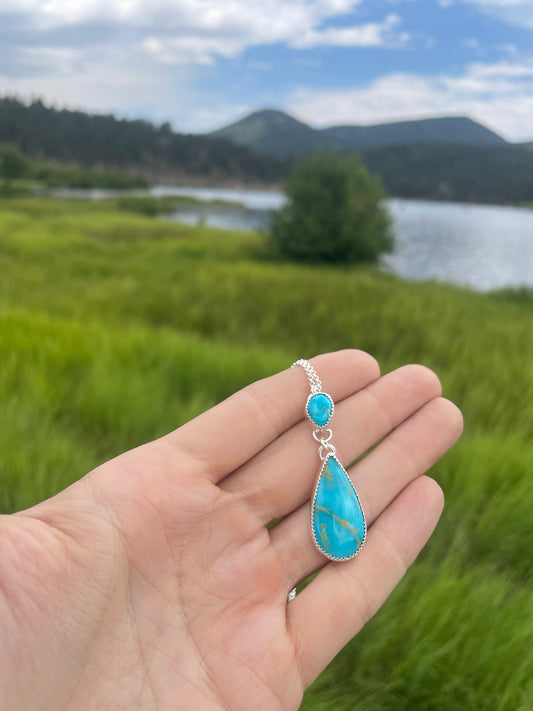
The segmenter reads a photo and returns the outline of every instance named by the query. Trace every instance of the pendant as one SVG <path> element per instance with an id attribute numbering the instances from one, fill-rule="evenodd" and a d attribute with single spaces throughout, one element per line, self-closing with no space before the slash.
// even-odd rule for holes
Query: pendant
<path id="1" fill-rule="evenodd" d="M 356 491 L 348 475 L 333 452 L 328 453 L 324 460 L 315 487 L 311 510 L 311 530 L 315 544 L 320 552 L 328 558 L 335 561 L 344 561 L 354 557 L 365 542 L 366 534 L 366 524 L 364 514 Z"/>
<path id="2" fill-rule="evenodd" d="M 333 561 L 345 561 L 353 558 L 364 544 L 366 536 L 366 522 L 361 504 L 353 484 L 336 455 L 336 447 L 331 443 L 332 430 L 328 428 L 334 413 L 334 402 L 330 395 L 322 390 L 322 384 L 312 364 L 304 359 L 298 359 L 292 366 L 301 366 L 307 375 L 311 391 L 307 399 L 305 410 L 306 416 L 314 426 L 313 437 L 319 445 L 319 457 L 323 463 L 317 479 L 311 504 L 311 534 L 316 547 L 324 556 Z"/>

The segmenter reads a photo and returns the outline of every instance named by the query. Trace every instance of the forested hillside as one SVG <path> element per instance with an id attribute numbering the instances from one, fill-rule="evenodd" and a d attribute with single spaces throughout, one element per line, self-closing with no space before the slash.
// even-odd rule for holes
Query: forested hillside
<path id="1" fill-rule="evenodd" d="M 281 169 L 278 161 L 255 156 L 247 148 L 235 145 L 224 139 L 213 140 L 199 135 L 186 135 L 173 132 L 169 124 L 155 125 L 147 121 L 118 119 L 111 115 L 96 115 L 48 107 L 39 100 L 27 105 L 15 98 L 0 98 L 0 142 L 13 144 L 28 157 L 78 165 L 89 168 L 122 170 L 159 181 L 176 182 L 185 179 L 206 179 L 212 182 L 243 181 L 270 182 L 279 178 Z"/>
<path id="2" fill-rule="evenodd" d="M 209 134 L 215 138 L 226 138 L 240 146 L 246 146 L 259 155 L 273 156 L 280 159 L 303 155 L 316 148 L 322 148 L 340 151 L 362 150 L 390 146 L 414 145 L 418 143 L 459 144 L 467 146 L 504 146 L 506 142 L 500 135 L 465 116 L 454 116 L 377 124 L 373 126 L 331 126 L 327 128 L 314 128 L 282 111 L 266 109 L 255 111 L 244 118 Z"/>
<path id="3" fill-rule="evenodd" d="M 266 109 L 254 112 L 242 119 L 210 134 L 214 138 L 224 137 L 239 145 L 246 146 L 259 155 L 266 155 L 282 159 L 306 154 L 315 148 L 333 149 L 338 151 L 359 150 L 389 146 L 410 145 L 421 143 L 458 144 L 489 147 L 506 145 L 506 141 L 500 136 L 481 124 L 467 117 L 441 117 L 372 125 L 349 125 L 314 128 L 279 110 Z"/>
<path id="4" fill-rule="evenodd" d="M 311 150 L 329 148 L 316 142 L 319 132 L 281 112 L 269 112 L 268 141 L 273 140 L 276 125 L 281 143 L 299 145 L 299 155 L 284 159 L 252 152 L 264 128 L 262 120 L 267 112 L 257 112 L 255 120 L 242 122 L 247 145 L 236 145 L 227 138 L 174 133 L 168 123 L 157 126 L 147 121 L 118 119 L 111 115 L 95 115 L 51 108 L 38 101 L 28 105 L 14 98 L 0 98 L 0 150 L 0 164 L 7 154 L 5 145 L 10 145 L 35 163 L 31 170 L 21 173 L 20 177 L 42 178 L 50 185 L 122 185 L 117 173 L 148 183 L 256 186 L 279 186 L 288 175 L 294 162 Z M 530 144 L 509 144 L 475 122 L 443 119 L 432 121 L 389 125 L 382 135 L 388 142 L 396 130 L 406 139 L 399 145 L 346 147 L 328 146 L 344 153 L 358 153 L 367 167 L 380 176 L 389 195 L 398 197 L 488 203 L 514 203 L 533 202 L 533 151 Z M 0 165 L 0 173 L 4 178 L 17 177 L 17 173 L 10 173 Z M 420 140 L 415 142 L 415 123 L 420 130 Z M 335 129 L 345 135 L 354 126 Z M 461 136 L 455 144 L 450 140 L 456 131 Z M 100 172 L 99 176 L 87 175 L 87 170 Z"/>
<path id="5" fill-rule="evenodd" d="M 485 203 L 517 203 L 533 201 L 533 152 L 511 144 L 486 148 L 476 146 L 425 144 L 418 144 L 365 150 L 361 152 L 361 158 L 369 170 L 380 175 L 388 194 L 398 197 Z"/>

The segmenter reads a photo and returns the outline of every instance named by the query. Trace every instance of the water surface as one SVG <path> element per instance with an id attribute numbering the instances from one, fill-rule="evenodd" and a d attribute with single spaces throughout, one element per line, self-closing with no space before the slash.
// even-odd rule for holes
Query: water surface
<path id="1" fill-rule="evenodd" d="M 473 288 L 482 291 L 511 286 L 533 286 L 533 210 L 506 207 L 391 199 L 385 202 L 391 217 L 395 243 L 394 251 L 381 260 L 382 268 L 404 278 L 414 280 L 435 280 Z M 278 191 L 155 186 L 149 192 L 155 196 L 178 195 L 191 196 L 206 202 L 206 205 L 182 206 L 171 215 L 171 219 L 187 224 L 199 224 L 233 230 L 267 230 L 270 222 L 272 211 L 280 208 L 285 202 L 285 196 Z M 90 191 L 63 191 L 55 191 L 63 197 L 91 197 L 95 199 L 116 195 L 117 191 L 96 190 Z M 241 203 L 241 208 L 207 204 L 213 200 L 224 200 Z"/>
<path id="2" fill-rule="evenodd" d="M 509 286 L 533 285 L 533 210 L 494 206 L 487 206 L 400 200 L 391 200 L 386 204 L 393 218 L 395 242 L 394 252 L 383 258 L 382 263 L 394 273 L 407 279 L 424 280 L 432 279 L 467 286 L 482 291 Z"/>
<path id="3" fill-rule="evenodd" d="M 394 251 L 381 260 L 382 267 L 401 277 L 416 280 L 436 280 L 473 288 L 482 291 L 511 286 L 533 285 L 533 210 L 506 207 L 392 199 L 385 202 L 391 217 L 395 242 Z M 241 211 L 207 206 L 181 208 L 172 215 L 173 219 L 190 224 L 205 224 L 209 226 L 243 230 L 267 230 L 270 220 L 270 211 L 282 207 L 286 198 L 281 192 L 242 191 L 181 188 L 179 194 L 188 194 L 202 200 L 225 199 L 237 200 L 245 206 Z M 159 191 L 154 194 L 172 194 Z"/>

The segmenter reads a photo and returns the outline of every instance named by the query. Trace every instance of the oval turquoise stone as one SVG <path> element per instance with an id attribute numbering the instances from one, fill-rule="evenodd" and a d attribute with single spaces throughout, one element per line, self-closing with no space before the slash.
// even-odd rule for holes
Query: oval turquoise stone
<path id="1" fill-rule="evenodd" d="M 319 549 L 329 558 L 336 560 L 346 560 L 353 557 L 363 544 L 366 536 L 366 524 L 361 505 L 354 487 L 343 467 L 334 455 L 330 454 L 326 458 L 320 474 L 312 504 L 312 529 L 315 541 Z"/>
<path id="2" fill-rule="evenodd" d="M 311 420 L 316 426 L 321 427 L 325 426 L 329 421 L 332 415 L 334 405 L 330 396 L 324 393 L 318 393 L 310 397 L 307 404 L 307 412 Z"/>

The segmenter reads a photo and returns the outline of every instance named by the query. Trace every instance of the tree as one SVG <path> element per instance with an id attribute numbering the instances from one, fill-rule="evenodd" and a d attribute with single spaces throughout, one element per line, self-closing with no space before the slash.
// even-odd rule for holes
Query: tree
<path id="1" fill-rule="evenodd" d="M 28 171 L 28 161 L 18 150 L 15 146 L 9 145 L 0 146 L 0 177 L 8 179 L 25 177 Z"/>
<path id="2" fill-rule="evenodd" d="M 381 202 L 384 195 L 379 178 L 370 175 L 360 161 L 354 156 L 342 156 L 336 153 L 316 152 L 294 167 L 286 186 L 288 204 L 272 217 L 271 238 L 278 252 L 282 255 L 296 260 L 331 263 L 352 263 L 360 261 L 375 261 L 382 252 L 391 250 L 393 242 L 389 227 L 389 218 Z"/>

